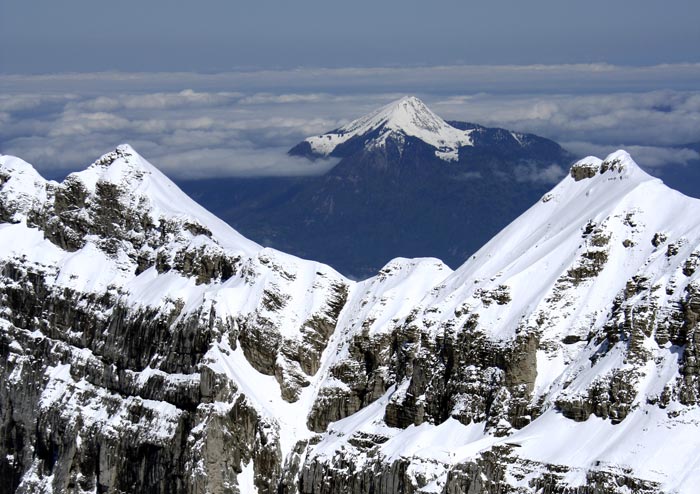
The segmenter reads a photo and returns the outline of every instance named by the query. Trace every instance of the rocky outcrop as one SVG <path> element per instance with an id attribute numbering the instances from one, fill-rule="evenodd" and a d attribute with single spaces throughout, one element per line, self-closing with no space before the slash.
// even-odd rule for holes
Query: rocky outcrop
<path id="1" fill-rule="evenodd" d="M 381 462 L 377 462 L 364 465 L 362 469 L 355 470 L 354 460 L 344 461 L 338 458 L 332 467 L 316 463 L 305 466 L 299 482 L 299 492 L 305 494 L 330 494 L 340 492 L 358 494 L 373 492 L 379 494 L 405 493 L 410 494 L 417 492 L 421 483 L 416 484 L 410 473 L 410 460 L 400 460 L 388 465 Z"/>
<path id="2" fill-rule="evenodd" d="M 546 494 L 604 494 L 612 492 L 633 492 L 643 494 L 658 492 L 660 485 L 654 482 L 641 480 L 619 471 L 591 470 L 585 473 L 585 479 L 581 486 L 571 486 L 566 480 L 566 476 L 576 472 L 566 466 L 522 461 L 514 455 L 512 447 L 500 447 L 486 452 L 473 461 L 458 465 L 448 474 L 445 494 L 504 494 L 524 492 L 534 492 Z M 512 484 L 517 483 L 519 488 Z"/>
<path id="3" fill-rule="evenodd" d="M 513 424 L 518 428 L 527 424 L 535 412 L 530 410 L 529 399 L 536 375 L 535 353 L 537 349 L 536 335 L 522 336 L 508 345 L 500 346 L 491 341 L 482 333 L 478 331 L 476 318 L 470 318 L 465 326 L 459 331 L 446 331 L 433 341 L 426 341 L 409 366 L 413 370 L 407 377 L 407 385 L 395 394 L 387 407 L 385 419 L 388 425 L 403 428 L 411 424 L 419 425 L 425 421 L 438 425 L 451 416 L 466 425 L 474 422 L 486 422 L 487 427 L 508 428 Z"/>
<path id="4" fill-rule="evenodd" d="M 577 182 L 581 180 L 588 179 L 594 177 L 600 170 L 600 163 L 597 159 L 595 160 L 583 160 L 576 163 L 570 168 L 570 176 Z"/>
<path id="5" fill-rule="evenodd" d="M 18 171 L 3 173 L 3 218 L 38 243 L 27 251 L 7 254 L 0 262 L 0 356 L 6 364 L 0 371 L 0 470 L 3 480 L 0 492 L 241 492 L 244 477 L 261 492 L 278 491 L 284 459 L 280 444 L 280 427 L 240 385 L 216 355 L 229 355 L 239 346 L 250 355 L 250 363 L 272 374 L 286 361 L 298 364 L 301 374 L 313 375 L 347 297 L 348 284 L 330 269 L 309 263 L 310 277 L 297 281 L 297 261 L 271 251 L 265 251 L 244 239 L 216 237 L 211 231 L 221 226 L 174 192 L 178 207 L 190 207 L 192 214 L 182 214 L 149 192 L 173 189 L 169 182 L 155 183 L 159 174 L 128 147 L 120 147 L 80 174 L 72 175 L 61 184 L 43 181 L 26 163 L 9 163 Z M 207 297 L 226 283 L 243 293 L 239 303 L 250 305 L 231 311 L 229 299 Z M 278 376 L 281 389 L 296 397 L 300 385 L 289 372 Z M 289 295 L 290 286 L 300 281 L 305 289 L 290 291 L 303 294 L 313 284 L 314 291 L 304 298 Z M 162 279 L 169 279 L 181 288 L 172 293 Z M 37 260 L 48 251 L 48 262 Z M 251 345 L 256 328 L 259 341 Z M 289 325 L 283 338 L 279 330 Z"/>
<path id="6" fill-rule="evenodd" d="M 236 476 L 243 462 L 255 461 L 268 476 L 260 474 L 257 481 L 262 492 L 275 490 L 281 464 L 278 444 L 257 413 L 235 389 L 235 383 L 219 379 L 202 363 L 203 355 L 229 330 L 213 310 L 185 316 L 181 306 L 159 311 L 136 311 L 120 304 L 115 295 L 96 298 L 64 291 L 57 292 L 45 285 L 44 273 L 27 271 L 8 264 L 4 268 L 1 296 L 6 323 L 0 346 L 3 362 L 0 407 L 2 411 L 2 469 L 8 480 L 6 492 L 33 492 L 48 483 L 55 492 L 236 492 Z M 207 404 L 221 400 L 234 401 L 224 409 Z"/>
<path id="7" fill-rule="evenodd" d="M 26 163 L 0 160 L 0 375 L 0 492 L 325 493 L 563 493 L 687 492 L 694 479 L 691 461 L 699 419 L 698 347 L 700 312 L 699 225 L 669 222 L 681 207 L 693 218 L 700 217 L 700 205 L 677 197 L 649 208 L 644 199 L 663 194 L 622 152 L 600 162 L 586 161 L 544 199 L 456 272 L 434 259 L 395 259 L 371 279 L 354 283 L 325 266 L 257 246 L 200 210 L 130 148 L 122 147 L 60 184 L 44 181 Z"/>
<path id="8" fill-rule="evenodd" d="M 681 375 L 678 392 L 680 401 L 685 404 L 694 405 L 700 403 L 700 357 L 699 353 L 700 341 L 700 286 L 697 282 L 686 286 L 686 296 L 682 303 L 683 323 L 678 336 L 684 350 L 680 371 Z"/>

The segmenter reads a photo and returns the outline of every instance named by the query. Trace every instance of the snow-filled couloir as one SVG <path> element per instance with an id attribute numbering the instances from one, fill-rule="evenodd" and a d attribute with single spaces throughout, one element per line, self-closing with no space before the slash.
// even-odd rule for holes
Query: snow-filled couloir
<path id="1" fill-rule="evenodd" d="M 697 364 L 700 299 L 700 202 L 675 192 L 642 171 L 623 150 L 601 160 L 590 156 L 572 165 L 570 175 L 454 272 L 437 259 L 395 259 L 369 280 L 352 282 L 324 265 L 257 246 L 199 207 L 132 149 L 124 145 L 61 183 L 47 181 L 20 159 L 0 155 L 0 350 L 7 363 L 0 373 L 0 420 L 5 439 L 0 444 L 0 470 L 11 490 L 57 492 L 488 492 L 694 492 L 699 476 L 694 452 L 700 447 L 700 384 Z M 407 125 L 402 109 L 388 108 L 355 128 Z M 418 130 L 446 135 L 430 114 L 411 123 Z"/>

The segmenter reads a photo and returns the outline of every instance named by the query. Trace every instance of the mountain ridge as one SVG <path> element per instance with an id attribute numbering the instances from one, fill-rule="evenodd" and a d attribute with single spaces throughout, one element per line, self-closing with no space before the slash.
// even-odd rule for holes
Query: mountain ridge
<path id="1" fill-rule="evenodd" d="M 240 199 L 224 203 L 223 194 L 212 196 L 218 185 L 207 182 L 197 186 L 185 184 L 188 191 L 212 205 L 229 223 L 249 237 L 300 256 L 316 258 L 357 279 L 369 277 L 394 257 L 438 257 L 454 268 L 536 200 L 564 175 L 573 157 L 554 142 L 537 136 L 455 122 L 447 124 L 416 99 L 404 98 L 348 124 L 345 140 L 329 153 L 341 160 L 323 176 L 304 179 L 229 181 L 225 196 L 237 195 Z M 445 134 L 432 133 L 431 142 L 449 143 L 441 149 L 416 137 L 420 132 L 400 132 L 386 125 L 398 107 L 411 102 L 411 112 L 417 107 L 424 113 L 431 129 L 449 129 Z M 290 150 L 290 154 L 316 159 L 308 142 L 304 141 Z M 463 137 L 467 134 L 474 145 L 456 146 L 453 133 Z M 454 150 L 449 160 L 443 159 L 448 148 Z M 411 121 L 401 110 L 400 122 Z"/>
<path id="2" fill-rule="evenodd" d="M 304 155 L 312 158 L 323 157 L 347 157 L 348 141 L 363 140 L 363 146 L 369 149 L 382 148 L 386 145 L 386 140 L 400 141 L 406 137 L 413 137 L 435 148 L 436 157 L 446 161 L 455 161 L 460 147 L 472 145 L 470 130 L 460 130 L 450 125 L 435 114 L 420 100 L 414 96 L 406 96 L 326 134 L 305 139 L 301 144 L 309 145 L 290 149 L 290 155 Z M 310 153 L 303 152 L 310 149 Z"/>
<path id="3" fill-rule="evenodd" d="M 673 191 L 643 172 L 624 151 L 576 162 L 566 177 L 454 272 L 437 258 L 394 259 L 374 276 L 362 282 L 349 281 L 327 266 L 266 248 L 241 249 L 220 239 L 215 228 L 198 213 L 189 217 L 159 206 L 159 194 L 173 185 L 157 176 L 155 188 L 119 187 L 150 168 L 134 167 L 143 159 L 128 147 L 97 161 L 106 173 L 75 176 L 60 183 L 42 181 L 27 163 L 0 155 L 0 352 L 7 363 L 0 371 L 0 472 L 6 480 L 1 492 L 213 492 L 446 492 L 594 492 L 692 492 L 698 480 L 694 462 L 700 418 L 700 375 L 695 365 L 700 308 L 700 202 Z"/>

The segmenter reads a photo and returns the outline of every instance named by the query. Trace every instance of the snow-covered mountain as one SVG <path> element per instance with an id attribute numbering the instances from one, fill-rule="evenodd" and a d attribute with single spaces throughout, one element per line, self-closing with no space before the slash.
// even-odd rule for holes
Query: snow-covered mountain
<path id="1" fill-rule="evenodd" d="M 460 150 L 464 148 L 488 146 L 491 139 L 495 136 L 501 146 L 519 147 L 525 148 L 542 139 L 532 135 L 487 128 L 478 125 L 459 122 L 447 122 L 430 110 L 421 100 L 414 96 L 406 96 L 384 106 L 337 129 L 321 135 L 309 137 L 290 150 L 290 154 L 314 158 L 337 157 L 344 158 L 361 150 L 365 152 L 386 151 L 388 146 L 402 154 L 409 142 L 418 142 L 431 148 L 434 156 L 442 161 L 455 162 L 460 159 Z"/>
<path id="2" fill-rule="evenodd" d="M 334 156 L 338 154 L 338 148 L 349 141 L 361 139 L 368 150 L 385 147 L 388 138 L 400 142 L 407 136 L 416 138 L 434 147 L 436 156 L 447 161 L 456 161 L 460 147 L 473 145 L 470 136 L 472 129 L 460 130 L 450 125 L 435 114 L 419 99 L 413 96 L 406 96 L 350 123 L 334 131 L 322 135 L 307 138 L 302 142 L 307 143 L 312 153 L 320 157 Z"/>
<path id="3" fill-rule="evenodd" d="M 642 171 L 625 152 L 576 162 L 565 179 L 455 271 L 434 258 L 394 259 L 372 278 L 354 283 L 324 265 L 257 246 L 199 207 L 130 147 L 123 146 L 60 183 L 46 181 L 21 159 L 0 155 L 0 352 L 6 364 L 0 370 L 0 492 L 280 492 L 609 493 L 694 492 L 700 480 L 695 453 L 700 445 L 700 383 L 697 363 L 700 305 L 700 202 L 675 192 Z"/>
<path id="4" fill-rule="evenodd" d="M 250 238 L 301 256 L 322 260 L 346 275 L 360 279 L 371 276 L 394 257 L 437 256 L 452 267 L 457 267 L 564 176 L 574 158 L 553 141 L 537 136 L 460 122 L 445 122 L 416 98 L 407 96 L 332 132 L 307 139 L 290 150 L 290 154 L 314 159 L 329 156 L 340 159 L 324 176 L 284 179 L 214 181 L 183 185 L 188 191 L 213 208 L 230 224 Z"/>

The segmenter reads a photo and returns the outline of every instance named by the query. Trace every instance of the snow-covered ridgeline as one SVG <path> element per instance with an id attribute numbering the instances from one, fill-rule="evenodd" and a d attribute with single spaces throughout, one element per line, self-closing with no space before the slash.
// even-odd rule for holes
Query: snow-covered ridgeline
<path id="1" fill-rule="evenodd" d="M 512 448 L 513 459 L 506 467 L 509 483 L 529 490 L 551 463 L 566 467 L 560 482 L 575 486 L 587 483 L 587 472 L 598 471 L 640 478 L 669 491 L 689 492 L 699 480 L 691 453 L 700 446 L 694 376 L 686 358 L 695 351 L 691 342 L 700 263 L 700 203 L 671 190 L 644 172 L 621 150 L 602 160 L 588 157 L 574 165 L 568 177 L 454 272 L 436 259 L 394 259 L 374 278 L 355 284 L 326 266 L 255 245 L 201 208 L 131 148 L 122 146 L 60 184 L 44 181 L 28 163 L 0 155 L 0 259 L 5 267 L 4 292 L 29 286 L 22 272 L 41 275 L 50 293 L 111 294 L 116 305 L 136 314 L 150 310 L 169 318 L 173 342 L 191 318 L 212 336 L 200 360 L 185 373 L 176 373 L 161 347 L 144 368 L 126 369 L 133 391 L 146 395 L 160 378 L 170 387 L 212 386 L 196 409 L 200 420 L 189 433 L 196 451 L 207 451 L 206 426 L 240 412 L 241 401 L 254 410 L 266 439 L 279 446 L 280 466 L 294 458 L 331 467 L 339 457 L 355 462 L 358 471 L 374 462 L 412 461 L 411 482 L 425 491 L 442 491 L 452 470 L 497 447 Z M 95 343 L 77 331 L 22 317 L 21 308 L 7 301 L 1 316 L 3 334 L 12 335 L 10 383 L 19 384 L 30 365 L 40 365 L 25 342 L 49 338 L 75 359 L 44 363 L 46 382 L 40 396 L 42 414 L 58 407 L 69 422 L 82 414 L 81 407 L 121 399 L 83 369 L 108 364 L 105 352 L 116 315 L 110 308 L 101 313 L 105 343 Z M 147 413 L 144 426 L 163 420 L 152 439 L 164 444 L 176 435 L 184 411 L 166 400 L 129 398 L 111 412 L 90 415 L 91 425 L 118 435 L 131 413 Z M 268 475 L 252 445 L 241 445 L 238 483 L 250 487 L 254 475 Z M 431 115 L 412 123 L 425 131 L 443 132 Z M 48 482 L 35 459 L 28 482 Z M 380 113 L 364 127 L 401 118 Z M 115 211 L 134 218 L 112 218 L 102 205 L 108 200 Z M 461 354 L 460 338 L 472 339 L 473 353 Z M 312 439 L 313 446 L 293 453 L 298 441 Z M 191 475 L 206 475 L 208 466 L 197 463 Z M 431 399 L 439 397 L 448 407 L 431 407 Z M 465 364 L 445 371 L 450 358 Z M 486 349 L 495 357 L 484 359 L 477 352 Z"/>
<path id="2" fill-rule="evenodd" d="M 452 420 L 399 430 L 385 425 L 389 405 L 400 402 L 411 389 L 431 390 L 418 384 L 415 371 L 369 407 L 335 424 L 311 456 L 324 465 L 355 455 L 358 463 L 372 464 L 378 453 L 387 459 L 424 458 L 415 462 L 415 476 L 430 480 L 427 490 L 444 488 L 451 466 L 469 461 L 500 444 L 513 448 L 517 458 L 543 463 L 541 467 L 527 467 L 525 479 L 512 482 L 523 487 L 547 470 L 546 464 L 563 464 L 566 472 L 560 481 L 574 487 L 590 482 L 587 472 L 599 470 L 613 476 L 631 472 L 667 492 L 691 492 L 699 479 L 691 452 L 699 446 L 700 414 L 695 399 L 696 380 L 686 377 L 693 372 L 692 362 L 683 359 L 683 349 L 693 344 L 681 335 L 698 330 L 691 307 L 698 304 L 700 270 L 700 201 L 680 195 L 641 170 L 627 154 L 620 150 L 602 160 L 590 157 L 575 163 L 569 176 L 453 273 L 435 281 L 421 301 L 384 328 L 389 332 L 416 325 L 441 342 L 450 328 L 469 327 L 502 348 L 514 347 L 528 334 L 536 343 L 532 381 L 522 381 L 530 390 L 528 407 L 538 416 L 523 428 L 502 420 L 496 428 L 486 420 L 464 425 Z M 359 437 L 384 437 L 370 455 L 356 444 Z M 446 412 L 458 416 L 474 395 Z M 427 357 L 428 367 L 439 371 L 438 360 Z M 455 444 L 446 443 L 446 437 L 459 437 Z M 516 404 L 505 398 L 504 409 Z"/>

